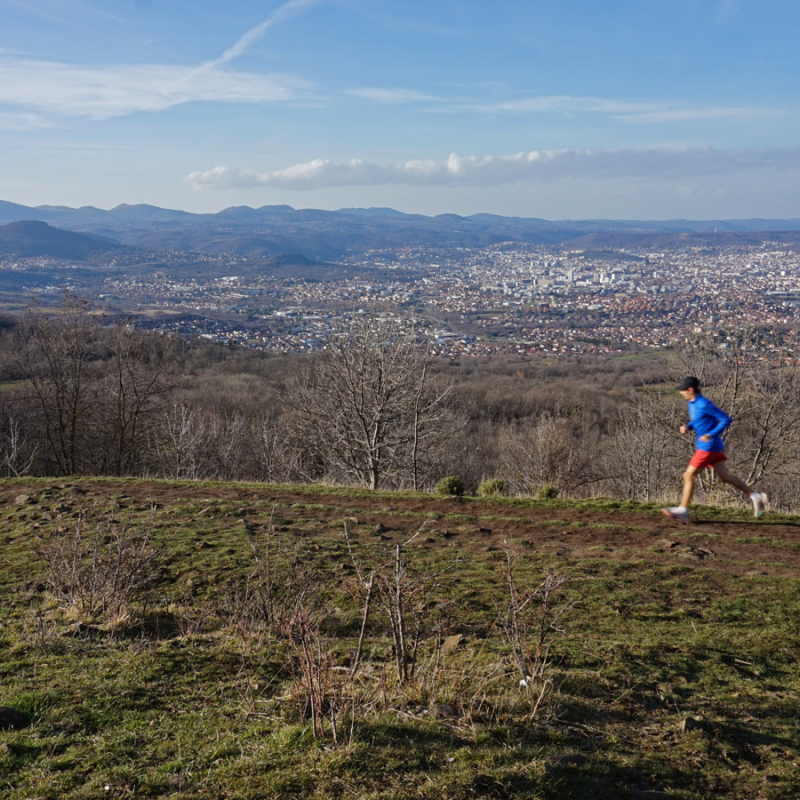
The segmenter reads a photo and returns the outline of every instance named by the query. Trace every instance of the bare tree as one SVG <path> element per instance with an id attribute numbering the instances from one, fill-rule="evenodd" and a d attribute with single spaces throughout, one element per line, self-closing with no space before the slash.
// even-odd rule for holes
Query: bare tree
<path id="1" fill-rule="evenodd" d="M 87 299 L 68 294 L 64 298 L 63 310 L 57 315 L 46 315 L 32 310 L 16 333 L 17 356 L 15 366 L 27 380 L 41 424 L 43 442 L 46 446 L 45 457 L 51 461 L 55 470 L 61 474 L 78 474 L 85 470 L 87 454 L 81 442 L 88 430 L 91 405 L 95 399 L 90 386 L 91 364 L 96 357 L 98 329 L 91 318 L 92 305 Z"/>
<path id="2" fill-rule="evenodd" d="M 112 470 L 119 475 L 131 474 L 137 471 L 140 465 L 144 440 L 143 423 L 148 420 L 156 400 L 168 392 L 171 386 L 167 373 L 173 349 L 173 341 L 169 338 L 156 333 L 143 333 L 128 324 L 111 328 L 108 339 L 111 358 L 111 368 L 105 382 L 107 396 L 109 401 L 109 440 L 113 441 Z"/>
<path id="3" fill-rule="evenodd" d="M 285 455 L 285 441 L 274 410 L 270 410 L 259 414 L 255 424 L 255 445 L 257 453 L 257 462 L 261 478 L 268 482 L 273 482 L 278 480 L 286 474 Z"/>
<path id="4" fill-rule="evenodd" d="M 203 447 L 208 435 L 207 429 L 196 410 L 183 403 L 175 402 L 166 411 L 163 416 L 161 430 L 156 445 L 161 469 L 173 479 L 194 479 L 200 477 Z"/>
<path id="5" fill-rule="evenodd" d="M 29 472 L 36 457 L 37 448 L 29 442 L 29 437 L 22 429 L 21 422 L 14 416 L 10 414 L 6 417 L 5 423 L 0 429 L 0 467 L 7 477 L 19 477 Z"/>
<path id="6" fill-rule="evenodd" d="M 290 385 L 285 399 L 295 415 L 295 433 L 298 446 L 307 453 L 307 460 L 318 465 L 329 474 L 376 489 L 391 478 L 396 481 L 402 473 L 410 475 L 412 485 L 418 485 L 421 468 L 421 453 L 429 442 L 440 433 L 446 416 L 451 387 L 433 382 L 414 333 L 405 330 L 393 320 L 370 316 L 359 318 L 337 330 L 325 350 L 306 373 Z"/>

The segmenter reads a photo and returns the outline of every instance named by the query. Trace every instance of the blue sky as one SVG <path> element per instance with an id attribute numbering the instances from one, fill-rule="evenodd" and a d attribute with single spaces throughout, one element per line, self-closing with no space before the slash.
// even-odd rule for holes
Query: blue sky
<path id="1" fill-rule="evenodd" d="M 19 203 L 112 206 L 121 203 L 146 203 L 195 211 L 216 211 L 231 205 L 289 204 L 295 207 L 387 206 L 418 213 L 493 213 L 551 218 L 667 218 L 800 217 L 800 47 L 800 4 L 793 0 L 518 0 L 391 0 L 292 0 L 286 3 L 195 0 L 0 0 L 0 199 Z"/>

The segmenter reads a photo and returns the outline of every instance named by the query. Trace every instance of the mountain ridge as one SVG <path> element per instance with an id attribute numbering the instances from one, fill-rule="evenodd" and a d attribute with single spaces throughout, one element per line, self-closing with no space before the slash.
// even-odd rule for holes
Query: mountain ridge
<path id="1" fill-rule="evenodd" d="M 401 212 L 390 208 L 296 209 L 288 205 L 232 206 L 213 213 L 196 213 L 143 204 L 120 204 L 109 210 L 86 206 L 77 209 L 63 206 L 27 206 L 0 200 L 0 224 L 31 220 L 44 222 L 66 231 L 112 238 L 123 245 L 156 249 L 179 249 L 202 252 L 269 256 L 284 252 L 298 252 L 318 262 L 340 259 L 345 253 L 404 247 L 483 247 L 507 243 L 582 246 L 583 237 L 595 235 L 624 247 L 626 243 L 643 245 L 645 235 L 653 237 L 658 246 L 690 242 L 693 235 L 702 235 L 699 246 L 738 244 L 742 239 L 770 241 L 776 238 L 793 244 L 799 241 L 800 219 L 755 218 L 732 220 L 550 220 L 534 217 L 513 217 L 484 213 L 463 216 L 449 213 L 430 216 Z M 742 233 L 761 235 L 742 237 Z"/>

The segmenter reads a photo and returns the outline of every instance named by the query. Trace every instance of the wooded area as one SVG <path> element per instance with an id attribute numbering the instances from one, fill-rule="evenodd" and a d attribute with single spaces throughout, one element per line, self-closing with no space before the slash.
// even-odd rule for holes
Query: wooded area
<path id="1" fill-rule="evenodd" d="M 371 488 L 432 490 L 445 476 L 457 476 L 471 493 L 484 481 L 500 478 L 507 494 L 535 494 L 542 491 L 575 497 L 599 495 L 658 502 L 676 497 L 693 441 L 677 432 L 687 412 L 673 385 L 686 374 L 698 374 L 710 398 L 735 418 L 726 438 L 732 470 L 769 493 L 773 507 L 794 511 L 800 486 L 800 372 L 794 363 L 767 363 L 758 356 L 757 331 L 720 332 L 717 337 L 686 344 L 683 351 L 625 358 L 511 359 L 445 361 L 428 359 L 425 340 L 378 313 L 341 326 L 326 348 L 313 355 L 272 355 L 195 340 L 183 340 L 109 321 L 83 297 L 69 297 L 57 315 L 30 311 L 25 317 L 0 320 L 0 474 L 9 477 L 27 475 L 99 475 L 277 482 L 322 482 Z M 698 501 L 720 502 L 734 496 L 708 473 L 699 483 Z"/>

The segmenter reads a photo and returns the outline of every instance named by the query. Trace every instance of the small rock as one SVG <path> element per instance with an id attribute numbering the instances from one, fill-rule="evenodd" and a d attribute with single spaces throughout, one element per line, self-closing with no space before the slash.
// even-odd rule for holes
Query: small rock
<path id="1" fill-rule="evenodd" d="M 441 649 L 443 655 L 447 655 L 457 648 L 463 638 L 462 634 L 456 634 L 448 637 L 443 641 Z"/>
<path id="2" fill-rule="evenodd" d="M 30 497 L 29 495 L 22 494 L 15 497 L 14 503 L 17 505 L 24 505 L 29 501 Z"/>
<path id="3" fill-rule="evenodd" d="M 385 533 L 388 529 L 383 523 L 379 523 L 375 526 L 374 531 L 376 534 L 380 534 Z"/>
<path id="4" fill-rule="evenodd" d="M 680 543 L 673 540 L 667 539 L 661 539 L 656 545 L 663 550 L 669 550 L 674 549 L 680 546 Z"/>
<path id="5" fill-rule="evenodd" d="M 5 730 L 21 728 L 25 726 L 26 722 L 26 717 L 20 712 L 10 707 L 0 706 L 0 730 Z"/>
<path id="6" fill-rule="evenodd" d="M 446 703 L 434 703 L 431 707 L 430 711 L 433 717 L 437 719 L 457 719 L 461 716 L 459 712 L 453 705 Z"/>
<path id="7" fill-rule="evenodd" d="M 708 557 L 714 555 L 712 551 L 703 548 L 692 546 L 684 547 L 678 552 L 678 556 L 686 558 L 694 558 L 698 560 L 703 560 Z"/>
<path id="8" fill-rule="evenodd" d="M 680 728 L 681 732 L 688 732 L 696 730 L 701 730 L 703 726 L 701 721 L 694 718 L 688 717 L 681 721 Z"/>

